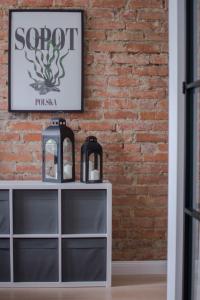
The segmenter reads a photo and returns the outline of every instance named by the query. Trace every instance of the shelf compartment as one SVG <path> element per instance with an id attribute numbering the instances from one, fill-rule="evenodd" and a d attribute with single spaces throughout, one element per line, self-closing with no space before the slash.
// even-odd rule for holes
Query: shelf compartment
<path id="1" fill-rule="evenodd" d="M 14 282 L 58 282 L 58 239 L 14 239 L 13 249 L 14 255 Z"/>
<path id="2" fill-rule="evenodd" d="M 53 190 L 49 191 L 43 190 L 15 190 L 13 194 L 13 230 L 14 234 L 51 234 L 58 233 L 58 195 L 57 191 Z"/>
<path id="3" fill-rule="evenodd" d="M 9 215 L 9 191 L 7 190 L 1 190 L 0 193 L 0 234 L 9 234 L 10 232 L 10 227 L 9 222 L 10 224 Z"/>
<path id="4" fill-rule="evenodd" d="M 62 190 L 62 234 L 80 234 L 84 233 L 88 234 L 97 233 L 106 233 L 106 190 Z"/>
<path id="5" fill-rule="evenodd" d="M 9 282 L 10 280 L 10 240 L 6 238 L 7 239 L 0 239 L 0 282 Z"/>
<path id="6" fill-rule="evenodd" d="M 106 281 L 106 238 L 97 238 L 91 239 L 84 238 L 80 239 L 62 239 L 62 282 L 75 282 L 98 281 Z"/>

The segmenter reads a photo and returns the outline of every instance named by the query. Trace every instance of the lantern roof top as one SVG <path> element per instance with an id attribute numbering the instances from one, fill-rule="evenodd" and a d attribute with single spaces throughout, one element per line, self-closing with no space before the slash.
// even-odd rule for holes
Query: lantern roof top
<path id="1" fill-rule="evenodd" d="M 84 151 L 88 151 L 88 150 L 92 152 L 93 151 L 102 152 L 102 147 L 98 142 L 96 137 L 94 136 L 88 136 L 85 141 L 83 145 L 82 146 L 81 150 L 84 152 Z"/>
<path id="2" fill-rule="evenodd" d="M 74 137 L 74 135 L 72 129 L 66 126 L 66 120 L 62 118 L 53 118 L 52 120 L 51 118 L 50 126 L 49 126 L 42 132 L 43 136 L 47 135 L 60 136 L 68 136 L 72 138 Z"/>

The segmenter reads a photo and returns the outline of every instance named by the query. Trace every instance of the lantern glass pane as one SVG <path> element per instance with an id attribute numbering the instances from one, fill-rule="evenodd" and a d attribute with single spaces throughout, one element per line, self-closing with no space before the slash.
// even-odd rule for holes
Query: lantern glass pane
<path id="1" fill-rule="evenodd" d="M 63 144 L 63 179 L 72 179 L 72 170 L 73 164 L 72 147 L 72 143 L 71 141 L 68 137 L 64 139 Z"/>
<path id="2" fill-rule="evenodd" d="M 91 153 L 89 156 L 89 180 L 99 180 L 100 178 L 100 155 L 96 153 Z"/>
<path id="3" fill-rule="evenodd" d="M 45 177 L 49 179 L 57 179 L 58 173 L 58 149 L 56 141 L 53 139 L 48 139 L 45 145 Z"/>

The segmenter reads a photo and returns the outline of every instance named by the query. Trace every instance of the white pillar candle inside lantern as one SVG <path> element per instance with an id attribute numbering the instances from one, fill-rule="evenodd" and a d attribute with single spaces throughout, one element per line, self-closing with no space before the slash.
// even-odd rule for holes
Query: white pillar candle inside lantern
<path id="1" fill-rule="evenodd" d="M 100 178 L 100 174 L 99 170 L 91 170 L 90 174 L 90 178 L 88 179 L 93 180 L 99 180 Z"/>
<path id="2" fill-rule="evenodd" d="M 71 179 L 72 177 L 72 165 L 71 164 L 68 164 L 64 165 L 64 178 L 67 179 Z"/>

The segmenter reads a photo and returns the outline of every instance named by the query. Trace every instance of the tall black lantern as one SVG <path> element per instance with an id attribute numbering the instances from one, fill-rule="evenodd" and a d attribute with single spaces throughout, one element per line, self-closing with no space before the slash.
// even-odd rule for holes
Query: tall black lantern
<path id="1" fill-rule="evenodd" d="M 88 136 L 90 137 L 87 137 L 84 144 L 82 145 L 81 150 L 81 180 L 82 182 L 91 183 L 98 183 L 102 182 L 103 178 L 103 151 L 101 145 L 97 142 L 97 138 L 93 136 Z"/>
<path id="2" fill-rule="evenodd" d="M 66 121 L 61 118 L 56 118 L 51 120 L 51 125 L 44 130 L 42 136 L 42 144 L 43 162 L 42 171 L 43 181 L 52 182 L 70 182 L 75 180 L 75 161 L 74 138 L 74 133 L 70 128 L 66 126 Z"/>

